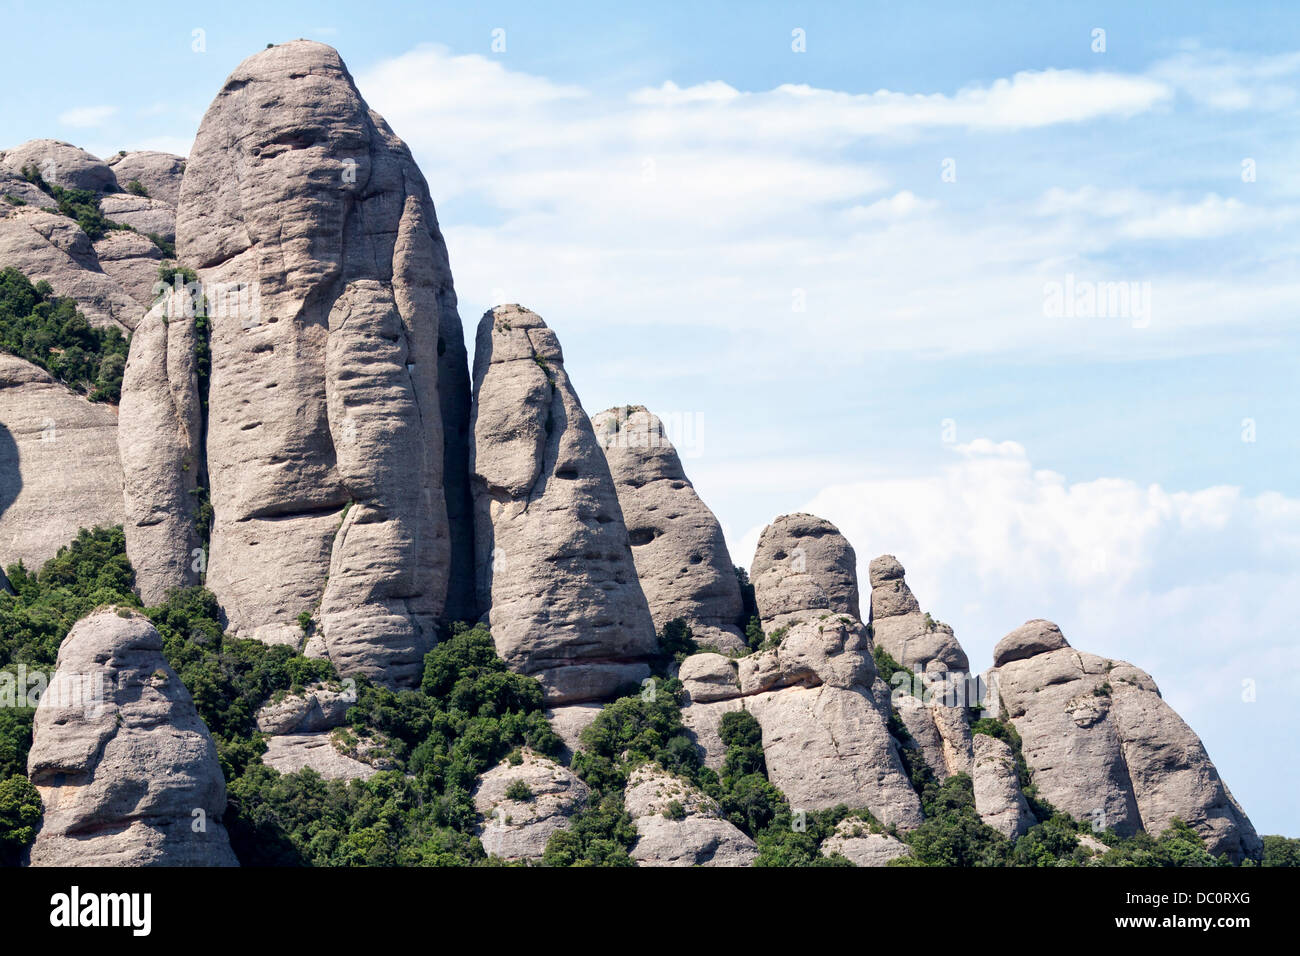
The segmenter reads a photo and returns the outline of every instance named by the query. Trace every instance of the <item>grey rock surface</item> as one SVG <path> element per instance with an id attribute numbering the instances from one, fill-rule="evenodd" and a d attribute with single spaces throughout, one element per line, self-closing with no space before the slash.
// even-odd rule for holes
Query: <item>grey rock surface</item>
<path id="1" fill-rule="evenodd" d="M 143 318 L 133 336 L 123 381 L 117 443 L 124 476 L 124 504 L 127 553 L 136 571 L 136 588 L 146 606 L 161 604 L 170 590 L 199 584 L 202 553 L 197 527 L 199 488 L 203 479 L 202 412 L 198 388 L 197 329 L 185 292 L 168 295 Z"/>
<path id="2" fill-rule="evenodd" d="M 621 686 L 642 680 L 649 672 L 644 660 L 658 648 L 653 623 L 637 574 L 624 521 L 606 460 L 567 374 L 558 339 L 537 314 L 518 306 L 502 306 L 485 313 L 478 330 L 474 369 L 473 439 L 470 451 L 476 534 L 476 578 L 498 652 L 512 668 L 539 678 L 551 705 L 608 698 Z"/>
<path id="3" fill-rule="evenodd" d="M 765 631 L 825 613 L 843 613 L 860 620 L 856 557 L 852 547 L 834 525 L 819 517 L 804 512 L 777 517 L 761 534 L 750 572 L 759 613 Z"/>
<path id="4" fill-rule="evenodd" d="M 104 197 L 100 204 L 101 212 L 111 221 L 131 227 L 142 239 L 152 234 L 168 241 L 174 241 L 176 213 L 175 207 L 161 201 L 125 193 L 120 193 Z"/>
<path id="5" fill-rule="evenodd" d="M 267 737 L 267 752 L 261 757 L 264 764 L 284 774 L 292 774 L 307 768 L 313 770 L 323 778 L 340 780 L 367 779 L 379 772 L 376 767 L 342 753 L 329 732 L 302 732 Z"/>
<path id="6" fill-rule="evenodd" d="M 163 657 L 161 637 L 143 614 L 106 607 L 78 621 L 60 648 L 55 676 L 37 708 L 27 770 L 44 803 L 44 822 L 30 853 L 35 866 L 218 866 L 237 865 L 221 818 L 226 806 L 225 785 L 214 744 L 185 687 Z"/>
<path id="7" fill-rule="evenodd" d="M 553 729 L 563 742 L 566 760 L 581 748 L 581 733 L 597 718 L 603 706 L 598 703 L 582 703 L 548 709 L 545 714 Z"/>
<path id="8" fill-rule="evenodd" d="M 757 848 L 753 840 L 722 816 L 717 803 L 687 781 L 655 765 L 647 764 L 635 769 L 629 778 L 624 797 L 625 810 L 633 819 L 639 835 L 630 855 L 639 866 L 751 866 L 757 855 Z"/>
<path id="9" fill-rule="evenodd" d="M 103 161 L 80 148 L 59 140 L 37 139 L 0 152 L 0 168 L 14 176 L 21 176 L 24 167 L 35 167 L 48 183 L 66 188 L 89 190 L 100 193 L 110 193 L 119 191 L 118 182 L 109 166 Z"/>
<path id="10" fill-rule="evenodd" d="M 1044 621 L 1032 621 L 1005 637 L 995 650 L 995 659 L 1004 662 L 990 672 L 990 684 L 998 696 L 1000 712 L 1011 720 L 1022 738 L 1023 753 L 1042 798 L 1076 818 L 1096 821 L 1126 836 L 1141 828 L 1158 835 L 1176 815 L 1203 835 L 1212 854 L 1226 853 L 1235 860 L 1258 855 L 1262 846 L 1256 831 L 1220 777 L 1198 737 L 1163 700 L 1152 677 L 1130 664 L 1078 651 L 1065 644 L 1058 627 Z"/>
<path id="11" fill-rule="evenodd" d="M 126 290 L 118 279 L 104 270 L 88 237 L 72 219 L 34 206 L 14 207 L 0 202 L 0 268 L 9 267 L 20 269 L 32 282 L 47 281 L 57 296 L 75 298 L 79 309 L 91 324 L 100 327 L 114 326 L 124 331 L 134 328 L 146 309 Z"/>
<path id="12" fill-rule="evenodd" d="M 976 809 L 982 820 L 1005 837 L 1014 840 L 1026 833 L 1036 822 L 1022 792 L 1012 750 L 1006 742 L 983 733 L 974 735 L 973 742 L 974 757 L 971 772 Z"/>
<path id="13" fill-rule="evenodd" d="M 719 655 L 696 655 L 683 662 L 680 673 L 690 702 L 682 711 L 683 722 L 695 738 L 708 766 L 719 768 L 726 753 L 717 731 L 723 715 L 732 710 L 747 709 L 760 724 L 769 779 L 786 794 L 795 809 L 826 809 L 840 804 L 867 808 L 881 821 L 907 830 L 921 823 L 921 808 L 888 730 L 887 716 L 872 693 L 876 675 L 865 627 L 845 614 L 792 625 L 778 647 L 733 662 Z"/>
<path id="14" fill-rule="evenodd" d="M 748 649 L 738 625 L 743 611 L 740 588 L 720 524 L 695 491 L 659 418 L 641 406 L 619 406 L 597 414 L 591 423 L 608 462 L 629 537 L 638 577 L 657 630 L 678 617 L 689 623 L 697 644 L 726 652 L 746 653 Z"/>
<path id="15" fill-rule="evenodd" d="M 237 635 L 271 641 L 302 639 L 293 622 L 301 612 L 316 612 L 328 655 L 342 673 L 366 674 L 390 685 L 414 682 L 445 605 L 450 562 L 438 369 L 440 336 L 459 325 L 443 243 L 427 186 L 404 144 L 364 102 L 335 50 L 321 44 L 299 40 L 261 51 L 235 68 L 205 115 L 181 183 L 177 215 L 178 259 L 197 270 L 208 302 L 212 362 L 205 458 L 214 515 L 207 579 Z"/>
<path id="16" fill-rule="evenodd" d="M 255 718 L 258 730 L 270 734 L 314 733 L 332 729 L 343 724 L 348 710 L 357 702 L 356 690 L 341 684 L 332 685 L 318 682 L 303 689 L 302 694 L 288 694 L 279 699 L 266 702 L 258 711 Z"/>
<path id="17" fill-rule="evenodd" d="M 123 522 L 122 473 L 117 451 L 118 416 L 105 404 L 93 403 L 59 383 L 40 368 L 14 356 L 0 353 L 0 567 L 21 560 L 33 572 L 76 536 L 78 529 L 117 525 Z"/>
<path id="18" fill-rule="evenodd" d="M 860 867 L 879 867 L 888 865 L 891 860 L 911 855 L 911 849 L 900 840 L 885 833 L 873 833 L 865 821 L 849 817 L 838 824 L 834 833 L 822 842 L 821 853 L 825 856 L 841 855 Z"/>
<path id="19" fill-rule="evenodd" d="M 159 282 L 158 271 L 163 258 L 160 250 L 152 241 L 136 232 L 121 230 L 114 230 L 92 244 L 101 269 L 116 282 L 140 306 L 142 313 L 155 305 L 159 296 L 156 291 Z"/>
<path id="20" fill-rule="evenodd" d="M 149 198 L 175 207 L 178 203 L 185 162 L 183 157 L 164 152 L 148 150 L 138 150 L 108 157 L 107 164 L 114 175 L 117 183 L 125 191 L 132 180 L 138 181 L 146 190 Z"/>
<path id="21" fill-rule="evenodd" d="M 525 750 L 521 764 L 513 765 L 507 759 L 483 774 L 473 796 L 479 819 L 478 834 L 487 853 L 508 861 L 540 860 L 552 833 L 570 826 L 570 817 L 585 806 L 590 794 L 589 788 L 572 772 L 549 759 Z M 525 799 L 511 799 L 506 790 L 517 781 L 521 781 L 531 794 Z"/>
<path id="22" fill-rule="evenodd" d="M 871 588 L 871 620 L 874 642 L 886 651 L 900 664 L 918 673 L 933 669 L 964 672 L 970 668 L 968 658 L 957 641 L 950 626 L 932 619 L 921 611 L 919 604 L 905 580 L 903 567 L 893 555 L 882 555 L 869 564 Z"/>

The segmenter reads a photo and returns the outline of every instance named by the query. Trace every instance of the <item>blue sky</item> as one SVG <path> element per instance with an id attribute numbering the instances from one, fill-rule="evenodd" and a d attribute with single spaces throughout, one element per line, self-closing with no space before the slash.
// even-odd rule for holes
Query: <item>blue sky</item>
<path id="1" fill-rule="evenodd" d="M 5 4 L 10 43 L 0 78 L 12 92 L 0 119 L 0 145 L 51 135 L 105 155 L 123 147 L 186 150 L 207 103 L 239 60 L 270 43 L 305 36 L 338 46 L 368 100 L 412 146 L 437 201 L 471 343 L 476 317 L 494 301 L 519 301 L 543 314 L 564 342 L 568 367 L 589 411 L 639 401 L 680 425 L 687 470 L 725 525 L 737 562 L 748 563 L 760 527 L 780 512 L 813 509 L 841 525 L 865 562 L 880 552 L 899 555 L 924 606 L 950 624 L 980 667 L 1000 636 L 1032 616 L 1056 619 L 1074 645 L 1144 666 L 1202 739 L 1260 830 L 1300 835 L 1300 769 L 1287 759 L 1300 675 L 1294 608 L 1300 585 L 1297 224 L 1300 220 L 1300 13 L 1287 5 L 1123 4 L 792 4 L 570 5 L 559 14 L 535 4 L 420 5 L 324 3 L 144 5 L 133 16 L 105 17 L 99 5 Z M 1129 283 L 1137 296 L 1123 314 L 1052 315 L 1047 290 L 1065 284 Z"/>

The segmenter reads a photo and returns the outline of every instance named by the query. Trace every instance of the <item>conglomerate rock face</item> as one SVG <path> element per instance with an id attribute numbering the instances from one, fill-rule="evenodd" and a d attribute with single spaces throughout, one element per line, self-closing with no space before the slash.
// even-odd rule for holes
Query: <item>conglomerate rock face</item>
<path id="1" fill-rule="evenodd" d="M 568 769 L 543 756 L 524 749 L 517 764 L 506 759 L 482 775 L 472 797 L 479 817 L 477 831 L 486 852 L 507 861 L 535 861 L 541 859 L 552 834 L 570 826 L 570 818 L 586 806 L 590 793 L 588 786 Z"/>
<path id="2" fill-rule="evenodd" d="M 187 469 L 197 444 L 188 433 L 148 441 L 141 434 L 153 420 L 186 419 L 194 391 L 176 387 L 172 358 L 184 351 L 193 323 L 166 323 L 165 335 L 152 328 L 132 350 L 132 362 L 148 370 L 130 389 L 132 471 L 159 473 L 157 496 L 139 482 L 132 510 L 155 523 L 127 526 L 137 568 L 156 590 L 192 583 L 193 570 L 175 560 L 192 538 L 192 517 L 181 499 L 195 470 L 209 485 L 213 517 L 205 577 L 237 636 L 297 645 L 305 636 L 295 620 L 306 611 L 319 620 L 325 651 L 342 673 L 363 673 L 390 684 L 413 683 L 445 608 L 452 557 L 444 485 L 443 405 L 438 386 L 441 357 L 462 340 L 446 252 L 427 187 L 407 148 L 365 104 L 337 53 L 323 44 L 297 40 L 256 54 L 233 71 L 203 120 L 180 187 L 177 232 L 179 259 L 197 270 L 210 341 L 211 369 L 202 461 Z M 144 529 L 170 523 L 170 546 Z"/>
<path id="3" fill-rule="evenodd" d="M 607 460 L 628 531 L 638 577 L 657 630 L 678 617 L 690 624 L 697 644 L 726 652 L 743 652 L 747 648 L 738 626 L 743 608 L 739 584 L 718 519 L 697 495 L 659 418 L 641 406 L 622 406 L 599 413 L 591 421 Z"/>
<path id="4" fill-rule="evenodd" d="M 1192 826 L 1204 837 L 1211 854 L 1227 853 L 1234 860 L 1258 855 L 1262 846 L 1255 830 L 1217 772 L 1199 738 L 1162 698 L 1151 677 L 1133 665 L 1074 650 L 1053 623 L 1036 619 L 1011 632 L 994 648 L 994 666 L 987 678 L 993 705 L 1014 724 L 1021 738 L 1024 757 L 1042 798 L 1071 815 L 1127 835 L 1140 829 L 1159 834 L 1177 817 Z"/>
<path id="5" fill-rule="evenodd" d="M 118 418 L 108 405 L 91 402 L 53 379 L 48 373 L 27 361 L 0 352 L 0 567 L 21 561 L 33 572 L 76 536 L 79 529 L 120 524 L 123 519 L 122 472 L 117 453 Z"/>
<path id="6" fill-rule="evenodd" d="M 540 679 L 551 704 L 606 698 L 649 675 L 645 659 L 657 650 L 654 626 L 641 587 L 610 470 L 565 369 L 559 341 L 538 315 L 519 306 L 498 306 L 480 321 L 475 352 L 471 476 L 475 507 L 476 567 L 479 595 L 499 653 L 512 668 Z"/>
<path id="7" fill-rule="evenodd" d="M 237 865 L 221 820 L 226 806 L 225 784 L 213 741 L 195 708 L 191 696 L 162 654 L 162 639 L 144 615 L 129 610 L 108 608 L 91 613 L 74 627 L 60 647 L 56 672 L 36 711 L 28 772 L 44 803 L 44 820 L 31 851 L 32 866 Z"/>

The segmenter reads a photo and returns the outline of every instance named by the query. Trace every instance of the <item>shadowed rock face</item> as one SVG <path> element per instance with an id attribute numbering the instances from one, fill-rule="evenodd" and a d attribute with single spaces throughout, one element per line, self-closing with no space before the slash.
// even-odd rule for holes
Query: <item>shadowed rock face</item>
<path id="1" fill-rule="evenodd" d="M 628 531 L 637 571 L 656 629 L 679 617 L 688 621 L 699 644 L 724 651 L 745 651 L 746 645 L 737 624 L 742 613 L 741 593 L 720 524 L 687 479 L 676 449 L 669 440 L 659 419 L 642 406 L 623 406 L 597 414 L 591 424 L 606 455 Z"/>
<path id="2" fill-rule="evenodd" d="M 502 306 L 488 312 L 479 324 L 475 355 L 472 467 L 476 537 L 476 579 L 498 651 L 512 668 L 542 680 L 550 704 L 600 699 L 649 674 L 643 659 L 657 650 L 654 628 L 638 579 L 626 529 L 606 460 L 565 370 L 559 341 L 538 315 L 518 306 Z"/>
<path id="3" fill-rule="evenodd" d="M 923 613 L 904 577 L 904 568 L 893 555 L 883 555 L 873 560 L 869 567 L 871 587 L 871 621 L 874 640 L 900 664 L 920 674 L 933 669 L 966 672 L 969 667 L 968 658 L 955 637 L 950 626 L 933 620 Z"/>
<path id="4" fill-rule="evenodd" d="M 342 673 L 363 673 L 395 685 L 414 681 L 446 603 L 452 555 L 444 486 L 443 409 L 467 419 L 462 339 L 446 252 L 425 181 L 402 143 L 365 104 L 335 50 L 321 44 L 298 40 L 251 56 L 231 74 L 203 120 L 181 185 L 177 223 L 178 258 L 197 269 L 207 301 L 212 356 L 205 453 L 214 516 L 206 578 L 236 635 L 297 644 L 304 636 L 294 620 L 304 611 L 316 614 L 328 655 Z M 163 496 L 138 491 L 134 512 L 169 514 L 178 539 L 186 539 L 191 517 L 176 512 L 174 490 L 184 485 L 189 445 L 164 438 L 133 453 L 141 469 L 162 476 Z M 132 362 L 153 370 L 141 379 L 132 418 L 142 423 L 169 416 L 165 394 L 142 394 L 164 371 L 158 357 L 182 351 L 169 340 L 192 330 L 180 322 L 132 347 Z M 158 589 L 191 582 L 169 548 L 146 541 L 137 520 L 133 559 Z M 462 370 L 449 395 L 440 395 L 440 372 L 461 357 Z M 190 397 L 172 383 L 173 409 L 189 408 Z"/>
<path id="5" fill-rule="evenodd" d="M 1165 702 L 1151 677 L 1133 665 L 1074 650 L 1052 622 L 1035 620 L 1012 632 L 997 645 L 993 658 L 1000 663 L 987 677 L 994 703 L 1011 719 L 1022 739 L 1024 756 L 1043 798 L 1079 819 L 1095 819 L 1125 835 L 1140 829 L 1159 834 L 1177 816 L 1199 831 L 1212 854 L 1226 853 L 1235 860 L 1258 855 L 1262 847 L 1255 830 L 1219 776 L 1199 738 Z"/>
<path id="6" fill-rule="evenodd" d="M 76 536 L 78 529 L 122 523 L 122 472 L 117 455 L 117 417 L 109 406 L 90 402 L 59 383 L 39 367 L 15 357 L 0 352 L 0 567 L 21 560 L 33 572 Z"/>
<path id="7" fill-rule="evenodd" d="M 44 822 L 31 851 L 31 865 L 44 866 L 218 866 L 237 865 L 221 820 L 226 806 L 225 784 L 213 742 L 185 687 L 163 657 L 161 637 L 140 613 L 109 608 L 95 612 L 78 623 L 60 646 L 56 673 L 36 712 L 28 772 L 44 803 Z"/>
<path id="8" fill-rule="evenodd" d="M 764 631 L 827 613 L 844 614 L 860 619 L 856 558 L 853 548 L 833 524 L 814 515 L 799 513 L 779 517 L 765 528 L 759 540 L 750 574 Z"/>

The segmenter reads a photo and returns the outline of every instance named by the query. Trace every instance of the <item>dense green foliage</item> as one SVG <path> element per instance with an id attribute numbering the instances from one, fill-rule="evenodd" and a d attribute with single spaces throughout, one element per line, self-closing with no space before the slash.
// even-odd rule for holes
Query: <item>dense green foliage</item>
<path id="1" fill-rule="evenodd" d="M 69 386 L 87 392 L 92 401 L 119 401 L 129 342 L 117 328 L 94 328 L 77 308 L 74 299 L 54 297 L 50 285 L 43 281 L 33 284 L 18 269 L 6 268 L 0 272 L 0 349 L 32 362 Z"/>
<path id="2" fill-rule="evenodd" d="M 1262 837 L 1263 845 L 1263 854 L 1262 865 L 1268 867 L 1295 867 L 1300 866 L 1300 839 L 1291 838 L 1275 835 L 1271 835 Z"/>
<path id="3" fill-rule="evenodd" d="M 33 840 L 43 811 L 39 794 L 23 774 L 10 776 L 0 781 L 0 866 L 13 866 L 19 863 L 26 848 Z"/>
<path id="4" fill-rule="evenodd" d="M 257 762 L 249 764 L 231 784 L 227 821 L 240 862 L 257 865 L 465 865 L 487 861 L 473 830 L 477 818 L 470 796 L 476 777 L 521 746 L 544 754 L 555 752 L 561 744 L 543 715 L 541 685 L 535 680 L 509 671 L 496 653 L 487 630 L 458 624 L 451 635 L 426 656 L 420 690 L 395 691 L 360 680 L 357 703 L 348 713 L 349 733 L 374 743 L 385 764 L 392 768 L 366 781 L 325 781 L 310 770 L 283 776 Z"/>
<path id="5" fill-rule="evenodd" d="M 100 198 L 94 191 L 61 187 L 47 182 L 36 166 L 27 166 L 22 169 L 22 176 L 53 199 L 59 213 L 75 221 L 92 241 L 100 239 L 109 231 L 130 228 L 106 218 L 100 209 Z"/>

